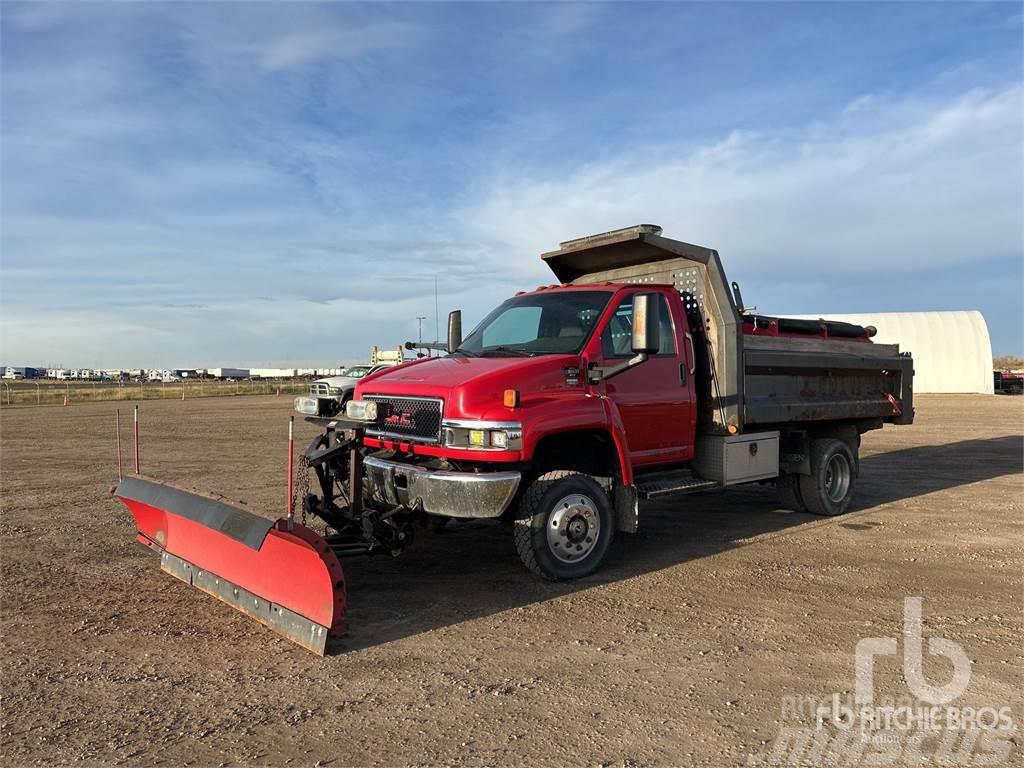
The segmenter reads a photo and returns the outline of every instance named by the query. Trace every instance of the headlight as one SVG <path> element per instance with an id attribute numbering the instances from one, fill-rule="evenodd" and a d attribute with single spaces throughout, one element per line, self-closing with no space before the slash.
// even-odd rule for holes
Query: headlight
<path id="1" fill-rule="evenodd" d="M 443 423 L 444 445 L 449 448 L 479 450 L 522 450 L 522 428 L 519 423 L 507 422 L 483 422 L 459 420 L 450 420 Z"/>
<path id="2" fill-rule="evenodd" d="M 294 410 L 305 415 L 318 415 L 318 402 L 316 398 L 303 396 L 299 396 L 294 399 Z"/>
<path id="3" fill-rule="evenodd" d="M 350 400 L 346 405 L 346 417 L 355 421 L 376 422 L 378 417 L 378 403 L 373 401 L 357 400 Z"/>
<path id="4" fill-rule="evenodd" d="M 333 397 L 337 397 L 343 394 L 343 389 L 339 387 L 330 386 L 328 389 L 328 394 Z"/>

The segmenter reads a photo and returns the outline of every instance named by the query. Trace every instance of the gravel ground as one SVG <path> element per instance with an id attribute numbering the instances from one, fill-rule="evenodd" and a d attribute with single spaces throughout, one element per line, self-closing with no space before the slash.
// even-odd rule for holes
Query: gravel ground
<path id="1" fill-rule="evenodd" d="M 781 728 L 797 724 L 785 702 L 799 696 L 824 698 L 853 690 L 853 650 L 863 637 L 901 636 L 904 597 L 923 597 L 925 637 L 942 636 L 962 645 L 971 661 L 971 683 L 956 705 L 1009 707 L 1018 723 L 1022 714 L 1022 546 L 1024 397 L 921 396 L 915 425 L 867 434 L 855 511 L 826 520 L 778 510 L 771 490 L 761 487 L 688 497 L 643 508 L 640 534 L 619 537 L 602 572 L 572 585 L 540 583 L 519 565 L 508 529 L 482 523 L 454 524 L 397 559 L 347 560 L 352 632 L 333 655 L 319 659 L 218 602 L 160 573 L 155 559 L 134 542 L 130 516 L 107 494 L 115 475 L 113 403 L 17 408 L 2 413 L 2 573 L 3 691 L 0 756 L 5 765 L 125 764 L 132 765 L 740 765 L 772 748 Z M 217 491 L 273 513 L 284 505 L 282 460 L 290 398 L 251 397 L 225 400 L 147 402 L 142 406 L 145 473 Z M 906 694 L 898 659 L 876 662 L 876 696 Z M 925 655 L 924 671 L 935 686 L 949 679 L 950 665 Z M 1020 732 L 998 760 L 1021 765 Z M 303 423 L 303 441 L 315 432 Z"/>

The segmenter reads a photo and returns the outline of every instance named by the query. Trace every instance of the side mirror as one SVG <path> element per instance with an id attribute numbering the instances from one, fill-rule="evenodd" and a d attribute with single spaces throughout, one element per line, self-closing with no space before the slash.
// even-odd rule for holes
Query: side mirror
<path id="1" fill-rule="evenodd" d="M 660 346 L 660 324 L 657 309 L 657 296 L 653 294 L 635 294 L 632 301 L 632 351 L 636 354 L 656 354 Z"/>
<path id="2" fill-rule="evenodd" d="M 461 310 L 456 310 L 449 313 L 448 324 L 447 351 L 450 354 L 455 352 L 462 343 L 462 333 Z"/>

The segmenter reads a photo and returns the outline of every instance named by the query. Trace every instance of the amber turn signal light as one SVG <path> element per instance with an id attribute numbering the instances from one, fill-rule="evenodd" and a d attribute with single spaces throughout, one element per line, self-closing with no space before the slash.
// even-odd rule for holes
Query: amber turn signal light
<path id="1" fill-rule="evenodd" d="M 520 392 L 516 389 L 505 389 L 503 395 L 503 403 L 506 408 L 517 408 L 520 404 Z"/>

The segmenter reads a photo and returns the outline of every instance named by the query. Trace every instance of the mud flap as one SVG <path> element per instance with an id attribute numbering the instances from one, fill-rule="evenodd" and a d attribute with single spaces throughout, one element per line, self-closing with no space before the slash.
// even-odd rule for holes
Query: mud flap
<path id="1" fill-rule="evenodd" d="M 638 529 L 639 517 L 638 495 L 636 485 L 615 484 L 614 489 L 613 501 L 616 520 L 616 530 L 629 533 L 636 533 Z"/>
<path id="2" fill-rule="evenodd" d="M 346 633 L 347 592 L 342 566 L 326 541 L 314 531 L 288 519 L 273 521 L 214 498 L 143 477 L 126 477 L 113 492 L 127 506 L 135 521 L 140 542 L 160 552 L 162 570 L 243 612 L 313 652 L 323 655 L 329 639 Z"/>

